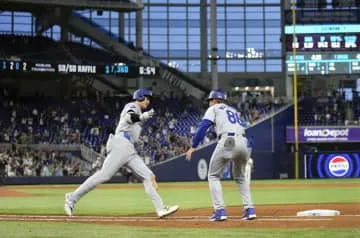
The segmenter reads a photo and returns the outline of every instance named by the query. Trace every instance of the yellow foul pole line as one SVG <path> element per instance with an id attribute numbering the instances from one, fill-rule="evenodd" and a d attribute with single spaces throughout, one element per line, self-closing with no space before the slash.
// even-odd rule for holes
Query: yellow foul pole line
<path id="1" fill-rule="evenodd" d="M 293 56 L 294 67 L 293 78 L 293 93 L 294 113 L 294 127 L 295 147 L 295 179 L 299 179 L 299 153 L 298 132 L 298 105 L 297 84 L 297 63 L 296 56 L 297 52 L 296 51 L 296 47 L 293 46 L 292 50 Z M 297 42 L 296 37 L 296 1 L 292 0 L 292 5 L 291 3 L 292 10 L 292 14 L 293 34 L 293 43 Z"/>

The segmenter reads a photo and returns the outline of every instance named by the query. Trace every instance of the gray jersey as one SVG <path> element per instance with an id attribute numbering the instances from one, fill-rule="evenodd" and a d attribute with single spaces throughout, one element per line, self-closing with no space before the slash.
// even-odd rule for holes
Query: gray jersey
<path id="1" fill-rule="evenodd" d="M 133 123 L 130 119 L 130 117 L 126 114 L 130 111 L 135 111 L 133 112 L 141 116 L 142 112 L 140 106 L 133 102 L 126 104 L 121 112 L 119 122 L 115 131 L 115 134 L 119 134 L 121 132 L 128 132 L 132 138 L 134 142 L 138 141 L 142 129 L 141 125 L 141 122 L 139 122 Z"/>
<path id="2" fill-rule="evenodd" d="M 221 103 L 220 104 L 216 104 L 208 108 L 203 118 L 212 121 L 215 125 L 215 131 L 218 136 L 222 135 L 222 134 L 226 133 L 245 134 L 245 132 L 244 128 L 241 124 L 241 122 L 239 114 L 236 109 L 228 105 Z"/>

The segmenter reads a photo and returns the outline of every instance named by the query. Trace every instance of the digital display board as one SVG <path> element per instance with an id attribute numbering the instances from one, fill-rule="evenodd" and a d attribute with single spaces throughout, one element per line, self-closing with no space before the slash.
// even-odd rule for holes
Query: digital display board
<path id="1" fill-rule="evenodd" d="M 359 153 L 334 152 L 332 153 L 307 153 L 305 159 L 305 167 L 306 165 L 305 174 L 305 178 L 356 178 L 360 177 L 360 157 Z"/>
<path id="2" fill-rule="evenodd" d="M 297 34 L 294 41 L 293 35 L 286 35 L 286 51 L 292 51 L 294 47 L 299 51 L 341 51 L 360 50 L 360 33 L 344 33 L 322 34 L 314 34 L 308 33 L 310 34 Z"/>
<path id="3" fill-rule="evenodd" d="M 320 12 L 317 8 L 315 9 L 300 9 L 296 10 L 296 20 L 297 24 L 312 24 L 316 23 L 321 24 L 342 23 L 346 24 L 353 23 L 360 23 L 360 9 L 348 9 L 350 8 L 342 9 L 321 9 Z M 292 24 L 292 10 L 285 10 L 284 18 L 285 24 L 290 25 Z"/>
<path id="4" fill-rule="evenodd" d="M 360 53 L 350 52 L 338 52 L 334 53 L 330 52 L 318 52 L 314 53 L 306 52 L 298 52 L 296 56 L 296 67 L 298 75 L 316 75 L 339 74 L 360 74 Z M 288 51 L 286 58 L 286 65 L 288 74 L 293 74 L 295 66 L 294 56 Z"/>
<path id="5" fill-rule="evenodd" d="M 154 66 L 134 65 L 128 65 L 124 63 L 115 63 L 103 65 L 83 64 L 61 63 L 44 62 L 40 62 L 9 60 L 0 60 L 0 73 L 48 73 L 71 74 L 90 74 L 94 75 L 99 74 L 114 75 L 123 77 L 154 76 L 159 76 L 159 68 Z"/>
<path id="6" fill-rule="evenodd" d="M 360 142 L 360 127 L 351 126 L 353 127 L 339 126 L 299 126 L 298 129 L 298 143 L 335 143 L 333 142 L 340 143 L 356 143 Z M 286 128 L 287 143 L 295 143 L 295 128 L 290 126 Z"/>
<path id="7" fill-rule="evenodd" d="M 294 2 L 296 10 L 303 9 L 344 9 L 342 8 L 349 9 L 355 9 L 359 7 L 359 3 L 358 0 L 284 0 L 284 8 L 287 9 L 291 9 Z"/>

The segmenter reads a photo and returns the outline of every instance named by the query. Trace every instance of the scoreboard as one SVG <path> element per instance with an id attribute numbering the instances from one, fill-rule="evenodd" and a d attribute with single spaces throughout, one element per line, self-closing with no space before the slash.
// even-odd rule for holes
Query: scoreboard
<path id="1" fill-rule="evenodd" d="M 294 47 L 299 51 L 330 51 L 328 50 L 335 51 L 356 51 L 360 51 L 360 33 L 336 33 L 332 34 L 297 34 L 294 40 L 293 35 L 286 35 L 286 50 L 291 52 Z"/>
<path id="2" fill-rule="evenodd" d="M 296 67 L 298 75 L 314 75 L 319 74 L 323 75 L 330 74 L 360 74 L 360 53 L 338 52 L 334 53 L 330 52 L 299 52 L 296 56 Z M 288 74 L 293 74 L 295 65 L 294 56 L 291 54 L 287 54 L 286 62 Z"/>
<path id="3" fill-rule="evenodd" d="M 296 62 L 297 75 L 314 75 L 319 74 L 323 75 L 332 74 L 360 74 L 360 24 L 319 24 L 317 25 L 307 25 L 285 26 L 284 30 L 285 36 L 286 62 L 286 66 L 288 74 L 293 74 Z M 293 48 L 296 48 L 296 57 L 293 56 Z M 295 37 L 292 35 L 295 29 Z"/>
<path id="4" fill-rule="evenodd" d="M 3 59 L 5 60 L 0 60 L 0 74 L 28 73 L 47 73 L 70 74 L 85 74 L 94 75 L 98 74 L 113 75 L 121 77 L 133 77 L 146 76 L 151 77 L 159 75 L 159 67 L 155 66 L 148 66 L 131 64 L 121 63 L 115 63 L 99 65 L 89 64 L 56 63 L 50 62 L 41 62 L 18 60 L 7 60 Z"/>

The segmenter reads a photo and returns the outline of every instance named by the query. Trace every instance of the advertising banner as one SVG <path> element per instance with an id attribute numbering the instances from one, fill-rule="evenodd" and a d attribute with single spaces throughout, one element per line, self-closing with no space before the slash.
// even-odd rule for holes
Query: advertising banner
<path id="1" fill-rule="evenodd" d="M 324 127 L 318 126 L 320 127 L 313 126 L 305 127 L 303 126 L 298 128 L 298 143 L 316 143 L 349 142 L 360 142 L 360 127 L 347 127 L 343 126 L 335 127 Z M 295 132 L 294 127 L 286 127 L 286 133 L 287 143 L 295 143 Z"/>
<path id="2" fill-rule="evenodd" d="M 306 164 L 305 177 L 310 178 L 351 178 L 360 177 L 360 157 L 359 153 L 310 153 L 306 155 Z"/>

